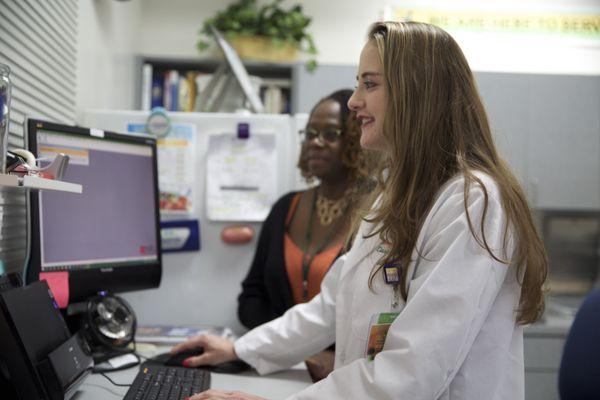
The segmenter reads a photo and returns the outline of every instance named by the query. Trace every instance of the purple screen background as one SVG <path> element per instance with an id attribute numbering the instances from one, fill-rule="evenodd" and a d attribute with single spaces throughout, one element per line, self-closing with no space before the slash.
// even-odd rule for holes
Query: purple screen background
<path id="1" fill-rule="evenodd" d="M 83 185 L 83 194 L 76 194 L 46 191 L 41 194 L 41 207 L 43 223 L 42 242 L 44 250 L 44 259 L 41 264 L 58 262 L 66 264 L 83 260 L 148 256 L 156 254 L 155 200 L 152 157 L 103 151 L 89 150 L 89 166 L 69 164 L 63 180 Z M 140 249 L 145 246 L 145 253 Z"/>

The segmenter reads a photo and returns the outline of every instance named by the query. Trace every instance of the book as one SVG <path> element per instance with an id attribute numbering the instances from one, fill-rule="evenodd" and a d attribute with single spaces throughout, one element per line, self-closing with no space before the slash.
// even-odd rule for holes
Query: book
<path id="1" fill-rule="evenodd" d="M 282 112 L 283 107 L 282 96 L 282 92 L 280 87 L 273 85 L 268 85 L 264 93 L 264 100 L 263 100 L 265 112 L 267 113 L 278 114 Z"/>
<path id="2" fill-rule="evenodd" d="M 185 77 L 182 76 L 179 81 L 178 102 L 178 111 L 189 112 L 194 111 L 195 99 L 196 99 L 197 91 L 196 80 L 195 80 L 197 73 L 193 71 L 189 71 L 185 73 Z"/>
<path id="3" fill-rule="evenodd" d="M 145 111 L 149 111 L 151 109 L 152 93 L 153 68 L 151 64 L 144 64 L 142 68 L 142 81 L 141 104 L 141 110 Z"/>
<path id="4" fill-rule="evenodd" d="M 288 113 L 290 112 L 290 94 L 291 82 L 289 79 L 279 78 L 262 78 L 260 86 L 260 96 L 264 105 L 264 112 L 273 114 Z"/>
<path id="5" fill-rule="evenodd" d="M 164 76 L 161 74 L 156 74 L 152 76 L 151 99 L 151 109 L 155 107 L 164 107 Z"/>
<path id="6" fill-rule="evenodd" d="M 179 72 L 176 70 L 170 70 L 165 73 L 164 84 L 164 108 L 168 111 L 178 111 L 179 89 Z"/>
<path id="7" fill-rule="evenodd" d="M 195 77 L 195 81 L 196 91 L 195 101 L 193 111 L 200 112 L 205 111 L 204 109 L 206 100 L 205 98 L 206 94 L 205 90 L 208 84 L 212 78 L 213 74 L 210 73 L 198 72 Z"/>

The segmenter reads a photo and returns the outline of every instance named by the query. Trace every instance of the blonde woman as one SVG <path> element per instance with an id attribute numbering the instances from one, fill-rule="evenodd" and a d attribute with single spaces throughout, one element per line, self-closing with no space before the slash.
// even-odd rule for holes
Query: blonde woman
<path id="1" fill-rule="evenodd" d="M 195 360 L 197 364 L 214 363 L 236 358 L 245 360 L 263 374 L 290 367 L 336 338 L 335 370 L 326 378 L 291 397 L 295 399 L 405 399 L 516 400 L 524 398 L 523 343 L 522 325 L 536 321 L 543 309 L 542 287 L 547 271 L 546 257 L 521 188 L 495 149 L 487 117 L 465 57 L 454 40 L 442 29 L 427 24 L 386 22 L 372 25 L 360 58 L 357 87 L 349 103 L 361 125 L 361 146 L 380 151 L 384 161 L 377 197 L 369 213 L 364 216 L 351 250 L 335 263 L 324 280 L 320 294 L 310 302 L 293 308 L 281 317 L 255 329 L 233 343 L 213 337 L 196 337 L 173 351 L 202 344 L 207 352 Z M 242 393 L 210 390 L 191 399 L 256 398 Z"/>

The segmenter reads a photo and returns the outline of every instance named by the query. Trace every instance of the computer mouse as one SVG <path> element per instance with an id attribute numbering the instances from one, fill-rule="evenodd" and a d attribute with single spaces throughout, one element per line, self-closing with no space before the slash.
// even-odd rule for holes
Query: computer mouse
<path id="1" fill-rule="evenodd" d="M 182 362 L 188 358 L 201 355 L 203 352 L 203 347 L 197 347 L 199 348 L 194 348 L 183 351 L 174 355 L 170 355 L 164 362 L 164 366 L 184 366 Z"/>
<path id="2" fill-rule="evenodd" d="M 170 355 L 169 353 L 164 353 L 156 356 L 151 360 L 160 363 L 166 366 L 183 366 L 183 361 L 190 357 L 198 356 L 203 353 L 203 348 L 199 347 L 183 351 L 174 355 Z M 226 362 L 211 366 L 206 365 L 195 367 L 189 367 L 192 368 L 197 368 L 217 373 L 236 374 L 250 369 L 249 365 L 243 361 L 239 360 Z"/>

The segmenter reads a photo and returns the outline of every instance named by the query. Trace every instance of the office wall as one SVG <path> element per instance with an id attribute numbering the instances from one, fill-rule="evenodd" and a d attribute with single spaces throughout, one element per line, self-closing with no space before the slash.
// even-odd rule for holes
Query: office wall
<path id="1" fill-rule="evenodd" d="M 81 121 L 82 110 L 93 108 L 134 109 L 141 66 L 135 65 L 135 56 L 174 57 L 194 58 L 199 56 L 196 47 L 199 28 L 204 20 L 234 0 L 132 0 L 125 2 L 106 0 L 85 0 L 80 2 L 79 23 L 82 28 L 79 33 L 78 47 L 77 116 Z M 583 75 L 600 75 L 600 41 L 554 37 L 529 37 L 483 34 L 456 34 L 473 70 L 515 73 L 531 73 Z M 284 6 L 300 3 L 313 19 L 311 27 L 319 52 L 317 59 L 323 66 L 344 65 L 352 67 L 357 64 L 367 27 L 395 7 L 412 6 L 401 0 L 373 0 L 366 3 L 362 0 L 284 0 Z M 456 4 L 441 0 L 431 0 L 420 5 L 426 4 L 432 7 L 463 7 L 494 9 L 508 11 L 528 10 L 554 12 L 600 13 L 600 3 L 596 0 L 532 0 L 488 1 L 482 6 L 478 0 L 465 0 Z M 258 0 L 260 5 L 267 0 Z"/>
<path id="2" fill-rule="evenodd" d="M 125 2 L 110 0 L 83 0 L 79 2 L 79 28 L 77 46 L 78 53 L 77 74 L 77 92 L 76 96 L 77 112 L 77 120 L 81 121 L 82 111 L 90 108 L 133 109 L 136 90 L 134 83 L 138 72 L 138 67 L 135 63 L 135 55 L 138 45 L 141 20 L 141 8 L 144 3 L 140 0 L 134 0 Z"/>
<path id="3" fill-rule="evenodd" d="M 324 64 L 356 64 L 369 24 L 385 15 L 393 8 L 417 6 L 450 10 L 454 9 L 507 12 L 533 12 L 537 14 L 562 12 L 571 13 L 600 13 L 600 3 L 596 0 L 490 0 L 483 2 L 476 0 L 464 0 L 460 2 L 449 2 L 445 0 L 430 0 L 426 2 L 408 2 L 401 0 L 373 0 L 366 2 L 362 0 L 284 0 L 284 6 L 302 4 L 305 12 L 313 18 L 311 29 L 319 50 L 318 61 Z M 582 38 L 566 38 L 555 35 L 513 35 L 470 32 L 454 34 L 463 49 L 473 69 L 479 71 L 488 71 L 569 74 L 600 74 L 600 41 Z M 195 46 L 198 30 L 204 20 L 231 2 L 220 0 L 171 0 L 167 2 L 160 0 L 143 0 L 142 9 L 139 53 L 154 56 L 197 57 Z M 265 0 L 258 0 L 258 4 L 264 4 Z"/>

